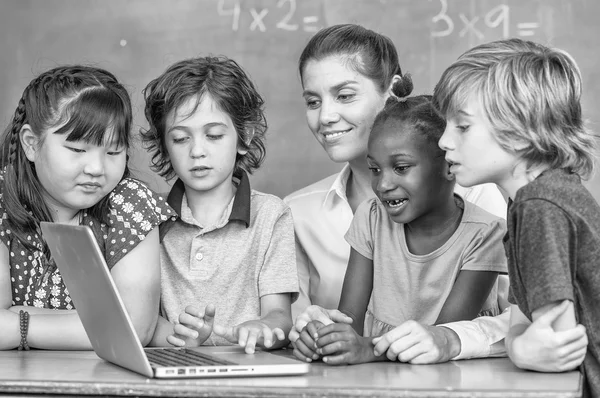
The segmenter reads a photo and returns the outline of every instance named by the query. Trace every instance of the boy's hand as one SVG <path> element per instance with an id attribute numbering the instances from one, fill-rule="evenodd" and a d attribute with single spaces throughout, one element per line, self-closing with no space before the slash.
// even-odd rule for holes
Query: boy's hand
<path id="1" fill-rule="evenodd" d="M 229 328 L 217 325 L 214 326 L 214 333 L 224 338 L 230 342 L 245 348 L 246 354 L 254 354 L 257 343 L 267 349 L 274 345 L 275 339 L 281 340 L 285 340 L 285 334 L 281 328 L 277 327 L 272 329 L 266 324 L 259 320 L 255 320 L 245 322 L 239 325 Z"/>
<path id="2" fill-rule="evenodd" d="M 203 311 L 193 306 L 187 306 L 184 312 L 178 316 L 179 323 L 174 325 L 174 334 L 167 336 L 167 342 L 175 346 L 182 347 L 195 347 L 199 346 L 207 340 L 213 331 L 213 327 L 215 312 L 215 308 L 213 304 L 208 304 Z"/>
<path id="3" fill-rule="evenodd" d="M 302 331 L 292 344 L 294 348 L 293 354 L 299 359 L 306 362 L 311 362 L 319 359 L 319 355 L 315 352 L 317 348 L 315 340 L 317 336 L 317 331 L 325 325 L 318 321 L 311 321 L 304 327 Z"/>
<path id="4" fill-rule="evenodd" d="M 354 329 L 350 325 L 342 323 L 337 323 L 325 326 L 318 330 L 316 342 L 317 348 L 317 354 L 321 355 L 323 362 L 331 365 L 354 364 L 369 362 L 376 359 L 373 353 L 373 346 L 371 342 L 371 338 L 358 335 Z"/>
<path id="5" fill-rule="evenodd" d="M 460 351 L 460 341 L 455 332 L 450 329 L 442 327 L 423 325 L 413 320 L 409 320 L 381 336 L 373 339 L 374 349 L 374 355 L 378 356 L 385 353 L 389 360 L 394 361 L 409 362 L 413 364 L 426 364 L 444 362 L 449 360 L 457 355 Z"/>
<path id="6" fill-rule="evenodd" d="M 543 314 L 531 324 L 527 328 L 522 334 L 514 338 L 512 343 L 513 347 L 511 358 L 516 365 L 522 368 L 544 372 L 561 372 L 573 370 L 583 362 L 587 351 L 588 340 L 585 327 L 580 324 L 574 328 L 563 331 L 554 331 L 552 324 L 568 307 L 568 302 L 566 301 Z"/>

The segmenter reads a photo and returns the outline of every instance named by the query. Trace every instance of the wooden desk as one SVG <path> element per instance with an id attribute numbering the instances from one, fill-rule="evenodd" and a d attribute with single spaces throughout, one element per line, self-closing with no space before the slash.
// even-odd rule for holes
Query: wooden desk
<path id="1" fill-rule="evenodd" d="M 392 397 L 546 397 L 579 397 L 581 393 L 581 377 L 579 372 L 556 374 L 545 374 L 519 370 L 506 358 L 461 361 L 435 365 L 413 365 L 397 363 L 378 363 L 338 367 L 333 367 L 319 363 L 311 365 L 311 372 L 304 376 L 279 377 L 163 380 L 149 379 L 101 360 L 92 352 L 40 351 L 0 351 L 0 396 L 13 395 L 24 397 L 42 394 L 88 396 L 124 396 L 233 397 Z"/>

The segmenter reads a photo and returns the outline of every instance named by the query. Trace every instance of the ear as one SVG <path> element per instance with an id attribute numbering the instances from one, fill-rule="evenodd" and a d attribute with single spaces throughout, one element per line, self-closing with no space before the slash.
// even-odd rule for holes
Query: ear
<path id="1" fill-rule="evenodd" d="M 249 146 L 254 136 L 255 131 L 253 127 L 246 127 L 245 130 L 245 138 L 244 142 L 245 146 Z M 242 156 L 246 154 L 249 150 L 242 148 L 238 143 L 238 148 L 237 150 L 238 154 L 242 155 Z"/>
<path id="2" fill-rule="evenodd" d="M 28 124 L 24 124 L 21 128 L 19 134 L 19 138 L 25 154 L 27 158 L 30 162 L 34 162 L 39 142 L 39 138 L 32 130 L 31 126 Z"/>

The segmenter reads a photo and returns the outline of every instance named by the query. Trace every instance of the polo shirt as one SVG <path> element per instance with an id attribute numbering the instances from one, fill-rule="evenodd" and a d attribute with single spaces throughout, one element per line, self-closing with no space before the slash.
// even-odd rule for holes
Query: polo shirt
<path id="1" fill-rule="evenodd" d="M 271 294 L 292 294 L 292 302 L 298 296 L 298 279 L 295 258 L 293 221 L 290 208 L 276 196 L 252 190 L 246 173 L 242 171 L 232 180 L 237 187 L 236 193 L 222 216 L 215 225 L 201 226 L 194 218 L 188 205 L 183 182 L 177 179 L 166 200 L 180 216 L 163 227 L 161 250 L 161 315 L 174 324 L 178 321 L 178 317 L 189 304 L 203 309 L 207 304 L 214 303 L 216 310 L 215 323 L 229 328 L 246 321 L 259 319 L 261 315 L 260 297 Z M 228 341 L 213 334 L 204 344 L 231 345 Z"/>

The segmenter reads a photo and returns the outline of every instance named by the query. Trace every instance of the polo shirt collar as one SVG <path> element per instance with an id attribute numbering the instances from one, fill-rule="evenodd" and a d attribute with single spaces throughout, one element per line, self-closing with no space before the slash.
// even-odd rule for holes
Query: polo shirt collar
<path id="1" fill-rule="evenodd" d="M 248 228 L 250 224 L 251 196 L 251 189 L 248 176 L 246 172 L 242 170 L 234 175 L 234 181 L 238 180 L 236 193 L 233 204 L 232 210 L 229 217 L 229 221 L 242 221 Z M 181 209 L 185 188 L 183 181 L 181 179 L 177 179 L 170 191 L 167 198 L 168 204 L 179 214 L 181 214 Z"/>
<path id="2" fill-rule="evenodd" d="M 329 189 L 322 204 L 323 208 L 328 205 L 332 206 L 334 205 L 335 197 L 336 195 L 345 202 L 348 202 L 346 194 L 347 183 L 350 176 L 351 170 L 350 165 L 351 164 L 347 163 L 340 172 Z"/>

